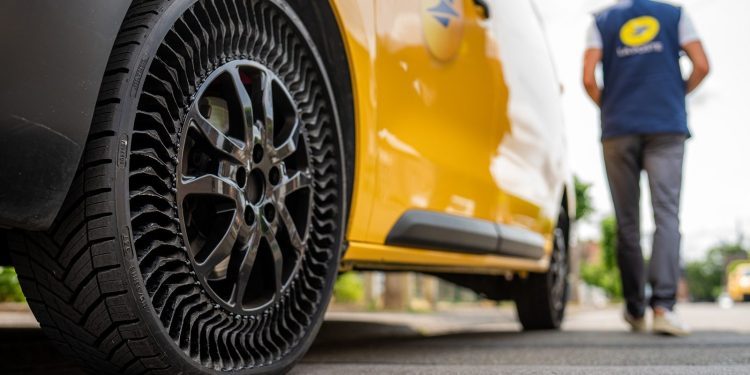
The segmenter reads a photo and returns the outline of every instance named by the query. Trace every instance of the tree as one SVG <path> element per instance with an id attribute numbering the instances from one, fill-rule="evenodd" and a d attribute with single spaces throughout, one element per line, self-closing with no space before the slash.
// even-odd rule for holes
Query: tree
<path id="1" fill-rule="evenodd" d="M 616 220 L 612 217 L 607 217 L 601 223 L 601 236 L 600 247 L 602 254 L 600 263 L 594 264 L 583 264 L 581 270 L 581 277 L 587 284 L 599 287 L 606 291 L 609 296 L 614 299 L 620 299 L 622 296 L 622 291 L 620 275 L 616 261 Z"/>
<path id="2" fill-rule="evenodd" d="M 576 202 L 576 214 L 575 216 L 576 220 L 582 220 L 588 217 L 594 212 L 594 208 L 592 202 L 589 191 L 592 185 L 590 183 L 586 183 L 582 181 L 576 176 L 574 176 L 574 183 Z"/>
<path id="3" fill-rule="evenodd" d="M 685 268 L 685 275 L 690 295 L 694 301 L 714 301 L 719 295 L 722 289 L 721 285 L 722 271 L 720 268 L 706 260 L 689 262 Z"/>
<path id="4" fill-rule="evenodd" d="M 685 275 L 689 290 L 693 300 L 700 301 L 712 301 L 716 299 L 723 290 L 728 265 L 733 261 L 739 259 L 747 259 L 749 253 L 739 244 L 732 244 L 724 243 L 715 246 L 709 250 L 703 260 L 689 262 L 686 266 L 685 271 Z"/>

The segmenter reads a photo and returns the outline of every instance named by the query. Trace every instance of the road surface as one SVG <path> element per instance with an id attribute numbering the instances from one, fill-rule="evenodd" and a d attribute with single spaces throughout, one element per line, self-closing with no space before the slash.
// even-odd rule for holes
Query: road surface
<path id="1" fill-rule="evenodd" d="M 736 306 L 728 310 L 719 309 L 715 304 L 682 305 L 681 313 L 695 331 L 691 337 L 675 338 L 629 333 L 619 317 L 619 308 L 592 310 L 572 309 L 562 332 L 521 332 L 510 308 L 466 308 L 427 314 L 334 312 L 329 314 L 317 341 L 302 362 L 293 370 L 293 374 L 378 374 L 387 373 L 410 374 L 639 374 L 750 374 L 750 304 Z M 0 373 L 49 374 L 78 374 L 83 373 L 75 364 L 57 354 L 38 329 L 21 314 L 11 316 L 0 314 L 0 327 L 13 325 L 17 328 L 0 328 Z"/>

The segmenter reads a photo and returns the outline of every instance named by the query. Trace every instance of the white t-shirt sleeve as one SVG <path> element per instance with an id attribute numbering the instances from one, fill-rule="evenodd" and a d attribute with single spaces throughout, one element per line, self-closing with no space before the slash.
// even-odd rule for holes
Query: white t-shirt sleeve
<path id="1" fill-rule="evenodd" d="M 692 19 L 688 13 L 683 9 L 678 28 L 679 40 L 680 45 L 683 46 L 689 43 L 700 40 L 699 36 L 696 30 Z"/>
<path id="2" fill-rule="evenodd" d="M 586 49 L 603 49 L 603 43 L 601 34 L 597 26 L 595 21 L 592 21 L 587 31 L 586 38 Z"/>

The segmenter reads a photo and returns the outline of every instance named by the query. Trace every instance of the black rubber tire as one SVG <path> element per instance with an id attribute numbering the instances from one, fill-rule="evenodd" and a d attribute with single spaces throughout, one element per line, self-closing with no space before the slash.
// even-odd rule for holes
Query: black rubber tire
<path id="1" fill-rule="evenodd" d="M 129 10 L 110 57 L 82 162 L 65 203 L 52 228 L 44 233 L 14 233 L 11 242 L 13 260 L 26 297 L 44 331 L 62 351 L 74 357 L 94 373 L 171 374 L 237 373 L 246 374 L 287 372 L 306 352 L 320 327 L 336 276 L 343 237 L 347 197 L 340 128 L 330 84 L 314 44 L 291 8 L 282 0 L 136 0 Z M 292 93 L 304 125 L 303 131 L 311 157 L 313 198 L 310 234 L 301 268 L 279 301 L 257 315 L 239 316 L 222 309 L 202 289 L 192 273 L 192 265 L 181 242 L 178 209 L 174 202 L 174 180 L 183 114 L 203 80 L 222 63 L 241 59 L 257 61 L 275 72 Z"/>
<path id="2" fill-rule="evenodd" d="M 547 273 L 531 273 L 527 278 L 514 280 L 513 292 L 518 318 L 524 330 L 550 330 L 559 329 L 564 317 L 568 293 L 568 281 L 569 261 L 568 250 L 569 220 L 566 211 L 563 207 L 559 216 L 555 232 L 556 239 L 550 269 Z M 555 282 L 553 267 L 557 266 L 554 259 L 561 254 L 565 269 L 563 273 L 562 284 L 562 294 L 554 297 L 553 289 Z"/>

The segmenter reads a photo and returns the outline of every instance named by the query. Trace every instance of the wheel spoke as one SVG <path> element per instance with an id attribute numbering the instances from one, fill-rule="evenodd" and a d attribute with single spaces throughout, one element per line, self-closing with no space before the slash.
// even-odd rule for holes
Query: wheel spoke
<path id="1" fill-rule="evenodd" d="M 298 116 L 295 113 L 294 122 L 289 137 L 278 147 L 274 149 L 274 153 L 273 158 L 274 162 L 279 162 L 289 157 L 296 151 L 298 144 L 301 128 L 301 122 Z"/>
<path id="2" fill-rule="evenodd" d="M 245 140 L 248 144 L 252 144 L 253 134 L 253 107 L 252 102 L 242 78 L 242 74 L 237 66 L 236 68 L 230 69 L 232 80 L 235 90 L 235 92 L 239 100 L 242 112 L 242 123 Z"/>
<path id="3" fill-rule="evenodd" d="M 277 187 L 278 199 L 282 199 L 287 196 L 298 190 L 311 187 L 312 183 L 312 179 L 310 175 L 307 171 L 299 171 L 290 177 L 285 177 L 281 184 Z"/>
<path id="4" fill-rule="evenodd" d="M 218 167 L 216 175 L 219 176 L 227 176 L 225 177 L 221 177 L 228 181 L 232 180 L 233 184 L 236 180 L 236 174 L 238 169 L 235 163 L 227 160 L 218 160 Z"/>
<path id="5" fill-rule="evenodd" d="M 241 161 L 244 155 L 243 150 L 244 146 L 228 137 L 220 130 L 215 127 L 196 110 L 193 109 L 191 125 L 199 131 L 203 136 L 214 148 L 236 160 Z"/>
<path id="6" fill-rule="evenodd" d="M 271 235 L 267 236 L 267 238 L 272 253 L 274 264 L 274 283 L 275 287 L 274 300 L 278 299 L 281 291 L 282 285 L 283 259 L 283 255 L 277 240 Z"/>
<path id="7" fill-rule="evenodd" d="M 221 262 L 230 256 L 240 234 L 240 231 L 242 227 L 242 218 L 235 212 L 234 217 L 229 227 L 220 241 L 215 246 L 203 262 L 197 265 L 202 269 L 204 274 L 210 274 L 213 269 Z"/>
<path id="8" fill-rule="evenodd" d="M 250 279 L 250 274 L 253 269 L 260 239 L 260 237 L 256 232 L 251 235 L 249 242 L 243 247 L 242 251 L 244 255 L 238 271 L 237 278 L 233 292 L 233 303 L 241 305 Z"/>
<path id="9" fill-rule="evenodd" d="M 296 248 L 301 251 L 303 250 L 304 239 L 303 238 L 304 234 L 300 235 L 296 225 L 292 216 L 285 205 L 279 203 L 277 210 L 279 216 L 282 220 L 286 228 L 291 244 Z"/>
<path id="10" fill-rule="evenodd" d="M 269 74 L 265 73 L 262 76 L 262 83 L 263 87 L 262 92 L 262 102 L 264 118 L 265 136 L 265 141 L 268 148 L 273 148 L 274 124 L 273 88 L 273 79 Z"/>
<path id="11" fill-rule="evenodd" d="M 182 200 L 189 195 L 201 194 L 202 195 L 214 195 L 227 197 L 238 203 L 241 193 L 239 189 L 234 182 L 227 178 L 211 174 L 207 174 L 199 177 L 186 179 L 182 178 L 178 187 L 179 194 Z"/>

